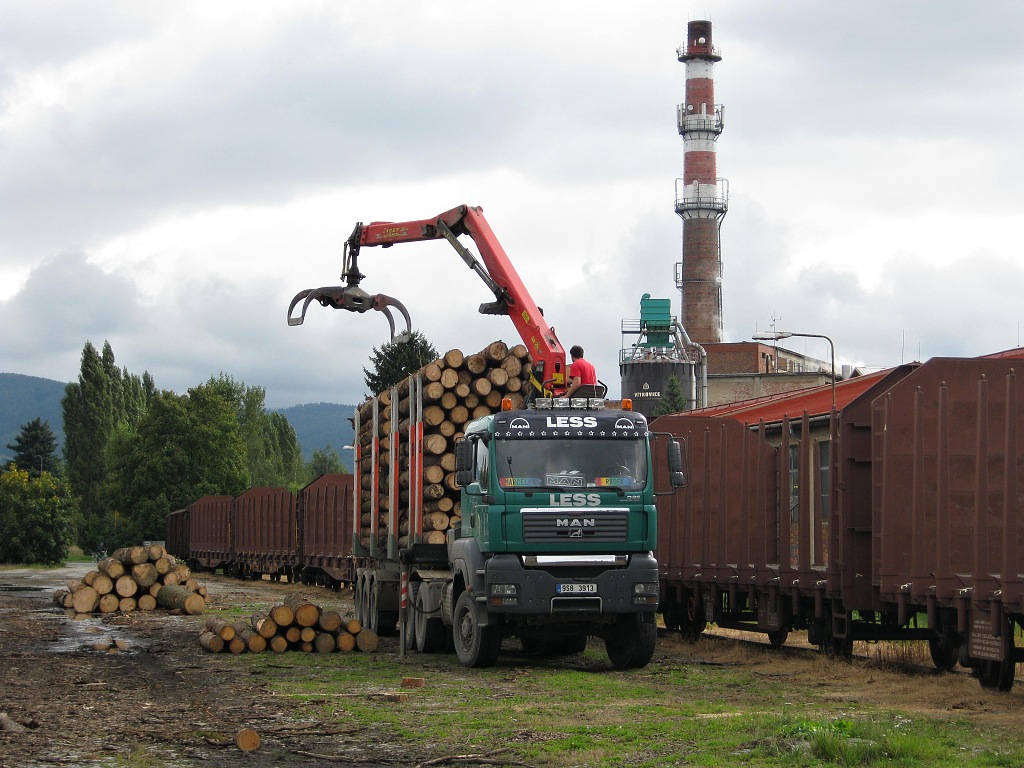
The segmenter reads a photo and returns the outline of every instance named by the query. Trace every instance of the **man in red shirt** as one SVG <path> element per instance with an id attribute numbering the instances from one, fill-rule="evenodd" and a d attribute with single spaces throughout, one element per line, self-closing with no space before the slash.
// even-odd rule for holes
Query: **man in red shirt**
<path id="1" fill-rule="evenodd" d="M 569 367 L 569 387 L 563 396 L 569 397 L 573 396 L 580 397 L 598 397 L 596 371 L 593 365 L 584 359 L 584 350 L 580 345 L 575 345 L 570 348 L 570 355 L 573 361 Z"/>

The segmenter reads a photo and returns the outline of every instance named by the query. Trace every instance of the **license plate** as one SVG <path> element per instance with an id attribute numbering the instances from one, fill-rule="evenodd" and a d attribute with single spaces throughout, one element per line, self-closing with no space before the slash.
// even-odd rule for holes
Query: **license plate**
<path id="1" fill-rule="evenodd" d="M 597 594 L 597 584 L 593 583 L 560 583 L 555 587 L 558 594 Z"/>

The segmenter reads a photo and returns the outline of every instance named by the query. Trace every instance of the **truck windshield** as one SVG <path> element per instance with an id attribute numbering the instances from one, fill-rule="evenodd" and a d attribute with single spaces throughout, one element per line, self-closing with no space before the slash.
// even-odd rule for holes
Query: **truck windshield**
<path id="1" fill-rule="evenodd" d="M 509 489 L 553 488 L 564 489 L 588 487 L 637 490 L 645 487 L 647 474 L 646 446 L 643 440 L 621 439 L 614 440 L 602 439 L 521 439 L 509 440 L 497 439 L 495 443 L 494 458 L 499 486 Z"/>

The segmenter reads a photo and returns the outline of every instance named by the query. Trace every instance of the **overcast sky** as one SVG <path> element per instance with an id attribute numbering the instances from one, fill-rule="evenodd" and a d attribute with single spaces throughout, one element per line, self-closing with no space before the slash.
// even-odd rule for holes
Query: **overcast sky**
<path id="1" fill-rule="evenodd" d="M 723 59 L 715 68 L 717 102 L 725 106 L 726 127 L 718 143 L 718 173 L 730 182 L 730 206 L 721 228 L 725 338 L 735 342 L 772 328 L 832 336 L 838 362 L 882 366 L 943 355 L 979 355 L 1020 345 L 1024 317 L 1024 4 L 1017 2 L 667 2 L 494 2 L 60 2 L 4 0 L 0 10 L 0 371 L 74 381 L 85 341 L 111 344 L 119 366 L 153 375 L 158 387 L 181 392 L 221 372 L 265 389 L 271 407 L 321 401 L 355 403 L 365 395 L 362 367 L 389 335 L 385 317 L 311 307 L 304 326 L 286 326 L 287 302 L 301 289 L 339 283 L 343 242 L 357 221 L 421 219 L 464 203 L 479 205 L 564 346 L 581 344 L 617 397 L 621 319 L 638 318 L 641 294 L 671 299 L 680 313 L 673 269 L 681 254 L 681 223 L 672 206 L 684 155 L 675 112 L 684 95 L 685 67 L 675 59 L 689 20 L 709 18 Z M 362 251 L 363 288 L 400 298 L 437 350 L 477 351 L 496 339 L 519 342 L 510 320 L 475 313 L 491 295 L 444 241 Z M 792 339 L 791 349 L 828 359 L 828 347 L 820 340 Z"/>

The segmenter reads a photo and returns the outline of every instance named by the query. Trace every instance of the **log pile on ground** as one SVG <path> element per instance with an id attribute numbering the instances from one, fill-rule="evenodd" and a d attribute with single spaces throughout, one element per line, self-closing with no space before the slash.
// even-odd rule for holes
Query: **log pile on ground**
<path id="1" fill-rule="evenodd" d="M 511 348 L 497 340 L 478 353 L 467 355 L 455 348 L 415 373 L 422 385 L 424 462 L 422 477 L 410 478 L 409 453 L 402 447 L 396 457 L 401 515 L 394 533 L 401 548 L 409 545 L 408 506 L 410 487 L 419 484 L 422 488 L 424 503 L 422 529 L 424 542 L 442 544 L 446 539 L 446 531 L 461 524 L 459 490 L 455 482 L 454 444 L 471 420 L 500 411 L 502 398 L 510 398 L 514 409 L 522 408 L 525 393 L 524 377 L 529 375 L 531 362 L 525 344 Z M 388 535 L 388 504 L 393 439 L 396 431 L 403 444 L 407 441 L 411 414 L 410 376 L 396 387 L 367 400 L 359 408 L 360 431 L 358 437 L 361 457 L 371 457 L 375 440 L 378 447 L 379 484 L 376 537 L 378 545 L 384 545 Z M 372 479 L 369 472 L 361 472 L 360 544 L 368 549 L 373 538 Z M 395 393 L 398 398 L 397 409 L 392 406 Z M 374 409 L 378 414 L 374 433 Z M 397 410 L 397 424 L 393 418 Z"/>
<path id="2" fill-rule="evenodd" d="M 295 651 L 309 653 L 350 652 L 354 651 L 375 652 L 378 646 L 378 635 L 353 619 L 344 619 L 337 611 L 327 610 L 296 595 L 288 598 L 284 603 L 256 613 L 249 618 L 230 622 L 223 618 L 212 616 L 208 617 L 198 639 L 200 646 L 208 652 L 228 652 L 233 654 Z"/>
<path id="3" fill-rule="evenodd" d="M 169 554 L 159 545 L 128 547 L 116 550 L 109 557 L 98 562 L 95 570 L 90 571 L 82 578 L 69 581 L 66 589 L 55 590 L 54 600 L 57 605 L 77 614 L 151 611 L 159 607 L 191 615 L 203 613 L 208 597 L 207 588 L 194 579 L 189 568 Z"/>

